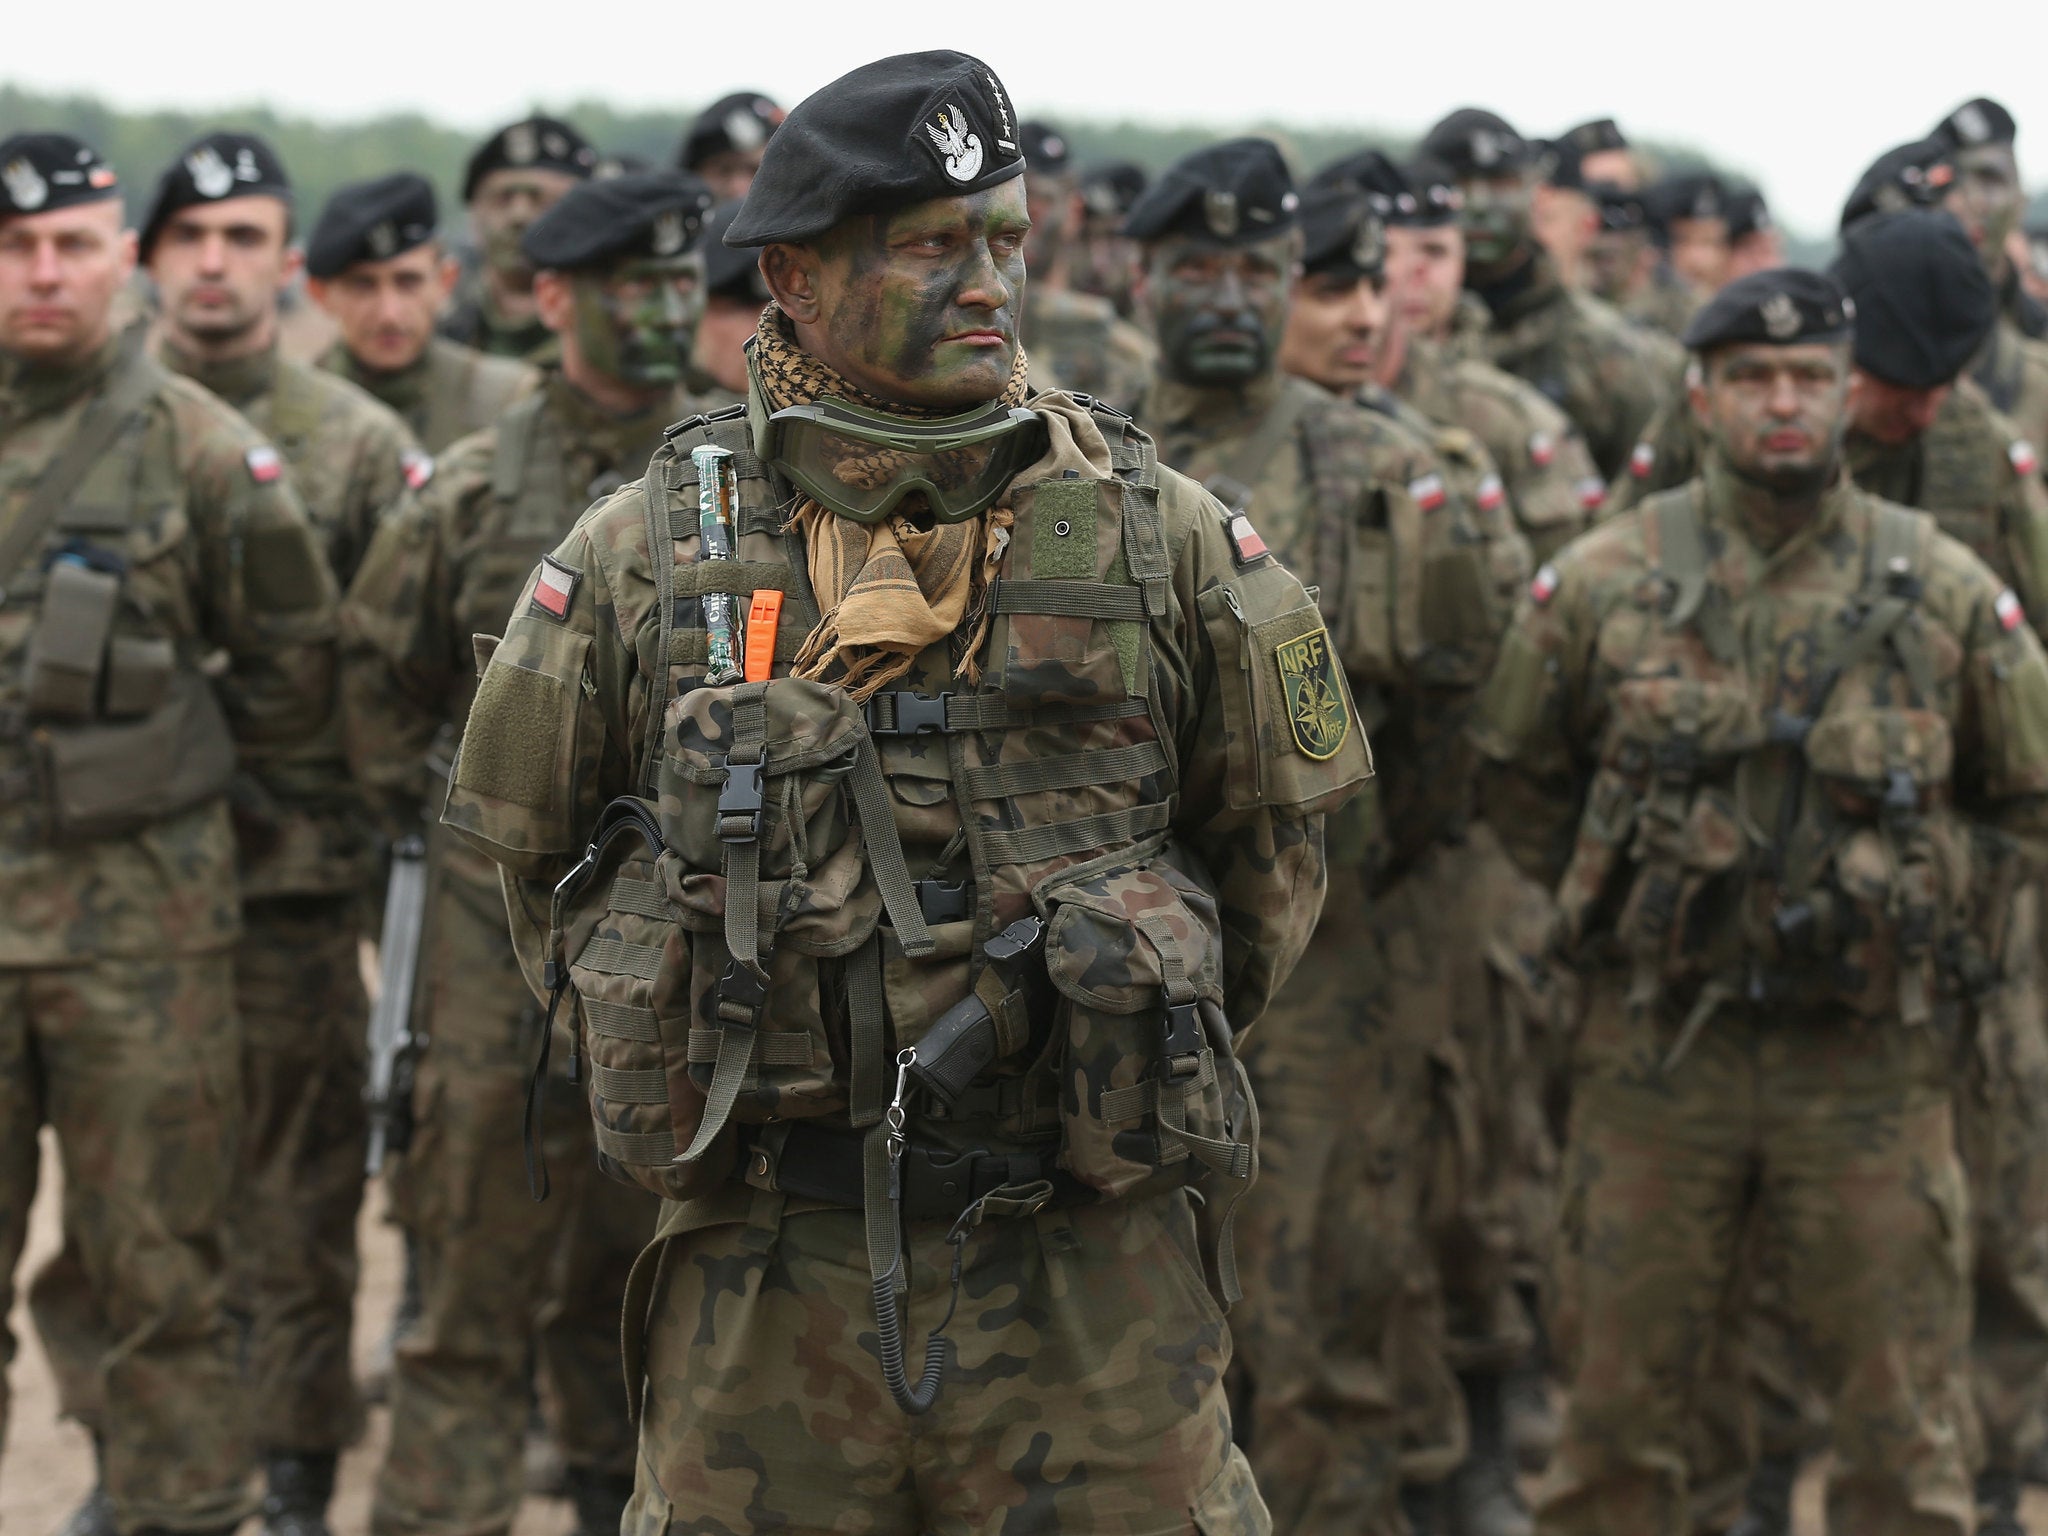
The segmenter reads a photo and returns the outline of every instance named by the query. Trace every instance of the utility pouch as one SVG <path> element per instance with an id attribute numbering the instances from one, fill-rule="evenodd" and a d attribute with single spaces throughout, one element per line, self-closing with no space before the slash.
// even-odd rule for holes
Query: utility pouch
<path id="1" fill-rule="evenodd" d="M 194 670 L 179 670 L 168 679 L 161 704 L 139 720 L 39 727 L 34 734 L 38 771 L 55 841 L 91 841 L 124 835 L 224 795 L 237 764 L 234 743 L 224 714 L 209 682 Z"/>
<path id="2" fill-rule="evenodd" d="M 67 556 L 54 562 L 45 575 L 39 615 L 27 649 L 24 687 L 28 708 L 38 718 L 70 721 L 92 719 L 99 709 L 100 691 L 122 586 L 120 575 Z"/>

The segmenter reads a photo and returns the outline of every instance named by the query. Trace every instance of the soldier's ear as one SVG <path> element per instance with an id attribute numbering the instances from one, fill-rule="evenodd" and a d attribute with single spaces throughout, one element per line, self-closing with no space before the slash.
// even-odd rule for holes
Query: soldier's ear
<path id="1" fill-rule="evenodd" d="M 776 242 L 762 249 L 759 260 L 759 269 L 772 297 L 796 325 L 817 324 L 822 312 L 817 254 L 810 246 Z"/>

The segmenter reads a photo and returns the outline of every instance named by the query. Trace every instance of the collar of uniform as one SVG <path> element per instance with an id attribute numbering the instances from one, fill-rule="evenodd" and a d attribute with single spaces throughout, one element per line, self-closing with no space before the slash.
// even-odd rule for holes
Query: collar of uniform
<path id="1" fill-rule="evenodd" d="M 156 349 L 159 360 L 170 370 L 191 379 L 240 411 L 274 389 L 278 356 L 276 343 L 251 354 L 224 360 L 205 360 L 163 335 L 158 336 Z"/>
<path id="2" fill-rule="evenodd" d="M 1703 467 L 1707 519 L 1727 533 L 1738 533 L 1762 563 L 1771 563 L 1830 534 L 1841 524 L 1845 507 L 1853 494 L 1850 474 L 1839 470 L 1811 511 L 1786 507 L 1768 492 L 1737 477 L 1711 450 Z"/>
<path id="3" fill-rule="evenodd" d="M 366 390 L 385 405 L 402 414 L 421 402 L 427 391 L 432 349 L 439 343 L 439 338 L 432 338 L 413 362 L 400 369 L 388 372 L 373 371 L 365 367 L 343 342 L 337 340 L 322 358 L 321 366 Z"/>
<path id="4" fill-rule="evenodd" d="M 1239 435 L 1249 431 L 1278 401 L 1283 385 L 1282 375 L 1275 368 L 1242 387 L 1194 386 L 1161 376 L 1156 379 L 1141 412 L 1141 421 L 1163 434 L 1174 435 L 1192 432 Z"/>
<path id="5" fill-rule="evenodd" d="M 544 374 L 543 390 L 546 410 L 563 432 L 567 449 L 592 452 L 610 466 L 623 469 L 618 460 L 667 425 L 692 413 L 691 403 L 680 390 L 665 395 L 649 408 L 623 416 L 604 410 L 566 380 L 559 368 L 550 367 Z M 635 476 L 646 468 L 644 464 L 633 466 Z"/>
<path id="6" fill-rule="evenodd" d="M 1539 248 L 1532 248 L 1527 260 L 1498 282 L 1485 286 L 1474 285 L 1471 289 L 1484 303 L 1496 325 L 1506 326 L 1546 307 L 1564 296 L 1564 290 L 1546 253 Z"/>
<path id="7" fill-rule="evenodd" d="M 7 416 L 24 421 L 62 408 L 78 397 L 98 387 L 112 367 L 119 352 L 123 333 L 116 332 L 82 362 L 58 366 L 41 366 L 0 352 L 0 402 L 4 402 Z"/>

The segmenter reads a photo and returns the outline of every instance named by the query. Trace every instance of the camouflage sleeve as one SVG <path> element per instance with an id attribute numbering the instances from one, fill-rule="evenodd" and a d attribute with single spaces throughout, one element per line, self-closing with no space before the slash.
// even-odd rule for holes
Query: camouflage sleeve
<path id="1" fill-rule="evenodd" d="M 2032 627 L 2022 619 L 1999 580 L 1963 548 L 1944 540 L 1953 560 L 1938 562 L 1936 581 L 1953 580 L 1950 592 L 1931 586 L 1929 602 L 1964 615 L 1961 626 L 1966 658 L 1962 676 L 1965 690 L 1957 735 L 1955 794 L 1959 810 L 2015 838 L 2035 868 L 2048 867 L 2048 660 Z"/>
<path id="2" fill-rule="evenodd" d="M 407 426 L 393 413 L 383 412 L 384 419 L 369 419 L 359 431 L 343 523 L 332 532 L 330 554 L 338 582 L 345 592 L 353 580 L 382 522 L 402 512 L 415 495 L 430 485 L 434 461 L 422 451 Z"/>
<path id="3" fill-rule="evenodd" d="M 240 418 L 197 388 L 175 381 L 171 396 L 188 509 L 198 539 L 201 599 L 200 630 L 225 656 L 225 669 L 216 684 L 245 768 L 263 783 L 306 751 L 306 743 L 327 742 L 336 706 L 336 640 L 338 595 L 316 534 L 284 475 L 277 454 Z"/>
<path id="4" fill-rule="evenodd" d="M 1320 915 L 1325 880 L 1323 814 L 1346 801 L 1371 773 L 1370 753 L 1321 615 L 1297 580 L 1270 554 L 1239 561 L 1220 504 L 1182 478 L 1163 471 L 1160 504 L 1174 541 L 1174 614 L 1153 626 L 1173 715 L 1182 778 L 1177 834 L 1214 882 L 1223 922 L 1226 1006 L 1235 1029 L 1253 1026 L 1298 960 Z"/>
<path id="5" fill-rule="evenodd" d="M 1625 470 L 1609 482 L 1607 497 L 1600 511 L 1603 519 L 1632 509 L 1651 495 L 1689 481 L 1699 472 L 1700 447 L 1687 396 L 1682 390 L 1664 403 L 1644 429 L 1629 456 Z"/>
<path id="6" fill-rule="evenodd" d="M 2040 477 L 2032 446 L 2014 438 L 2006 451 L 2011 474 L 1998 508 L 1998 524 L 2003 534 L 2018 595 L 2038 634 L 2048 632 L 2048 553 L 2048 487 Z"/>
<path id="7" fill-rule="evenodd" d="M 1553 434 L 1539 427 L 1531 436 L 1528 457 L 1535 459 L 1539 439 L 1546 451 L 1547 463 L 1530 471 L 1534 477 L 1526 491 L 1518 488 L 1516 510 L 1535 564 L 1542 565 L 1588 526 L 1603 507 L 1609 489 L 1583 437 L 1558 413 L 1560 430 Z"/>
<path id="8" fill-rule="evenodd" d="M 450 530 L 466 523 L 470 502 L 488 493 L 487 475 L 457 470 L 429 484 L 421 497 L 403 496 L 375 528 L 344 603 L 342 693 L 351 767 L 388 831 L 412 826 L 431 793 L 427 762 L 434 736 L 457 709 L 459 687 L 469 671 L 462 655 L 471 638 L 458 632 L 453 603 L 457 580 L 450 560 Z"/>

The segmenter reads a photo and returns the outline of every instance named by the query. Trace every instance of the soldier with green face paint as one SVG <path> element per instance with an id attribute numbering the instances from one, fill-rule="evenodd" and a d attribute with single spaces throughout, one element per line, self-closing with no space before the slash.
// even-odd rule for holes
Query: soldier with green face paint
<path id="1" fill-rule="evenodd" d="M 1248 518 L 1265 544 L 1316 590 L 1353 689 L 1383 740 L 1400 742 L 1378 780 L 1379 794 L 1333 822 L 1330 904 L 1299 970 L 1275 1001 L 1247 1058 L 1263 1109 L 1264 1175 L 1240 1218 L 1247 1295 L 1236 1316 L 1252 1462 L 1281 1530 L 1302 1534 L 1400 1531 L 1404 1480 L 1420 1508 L 1461 1460 L 1463 1403 L 1443 1356 L 1443 1321 L 1424 1209 L 1455 1206 L 1458 1193 L 1433 1182 L 1436 1124 L 1471 1121 L 1472 1107 L 1451 1022 L 1449 949 L 1425 936 L 1423 914 L 1443 895 L 1470 777 L 1459 721 L 1529 559 L 1495 479 L 1477 501 L 1464 500 L 1432 437 L 1333 390 L 1358 339 L 1349 311 L 1374 311 L 1385 247 L 1383 222 L 1355 187 L 1320 188 L 1303 204 L 1275 145 L 1243 138 L 1196 152 L 1163 173 L 1134 208 L 1125 230 L 1143 245 L 1144 301 L 1158 328 L 1163 367 L 1143 413 L 1167 457 Z M 1350 1085 L 1376 1085 L 1365 1111 Z"/>
<path id="2" fill-rule="evenodd" d="M 398 1176 L 419 1246 L 423 1316 L 397 1348 L 391 1392 L 393 1430 L 372 1519 L 379 1536 L 502 1530 L 517 1508 L 519 1453 L 535 1349 L 546 1371 L 553 1431 L 566 1456 L 568 1488 L 583 1532 L 615 1531 L 633 1476 L 632 1434 L 616 1394 L 616 1321 L 628 1267 L 653 1228 L 653 1201 L 596 1176 L 587 1121 L 558 1068 L 532 1125 L 558 1186 L 552 1201 L 534 1204 L 519 1173 L 521 1106 L 542 1022 L 507 939 L 495 873 L 486 860 L 450 839 L 432 854 L 439 876 L 427 921 L 422 1025 L 431 1042 L 417 1070 L 414 1140 Z M 711 195 L 694 176 L 664 171 L 582 183 L 530 228 L 522 241 L 540 317 L 561 347 L 538 392 L 444 454 L 428 496 L 381 530 L 349 595 L 346 697 L 358 773 L 401 825 L 436 807 L 443 790 L 427 781 L 424 764 L 456 738 L 477 686 L 473 637 L 500 626 L 534 560 L 558 541 L 582 505 L 641 475 L 668 425 L 702 407 L 681 388 L 704 299 L 698 239 Z"/>
<path id="3" fill-rule="evenodd" d="M 1532 206 L 1539 163 L 1539 152 L 1498 115 L 1467 107 L 1438 122 L 1422 140 L 1421 153 L 1449 168 L 1462 196 L 1466 286 L 1485 303 L 1490 320 L 1481 344 L 1490 361 L 1531 383 L 1562 408 L 1582 431 L 1602 474 L 1612 480 L 1681 367 L 1675 347 L 1630 324 L 1601 301 L 1564 287 L 1531 231 Z"/>
<path id="4" fill-rule="evenodd" d="M 572 124 L 538 115 L 506 126 L 482 144 L 467 163 L 462 191 L 479 265 L 469 276 L 437 329 L 447 338 L 492 355 L 540 361 L 552 350 L 553 332 L 539 317 L 533 290 L 534 271 L 524 249 L 524 235 L 540 217 L 578 183 L 589 178 L 597 165 L 595 150 Z"/>

